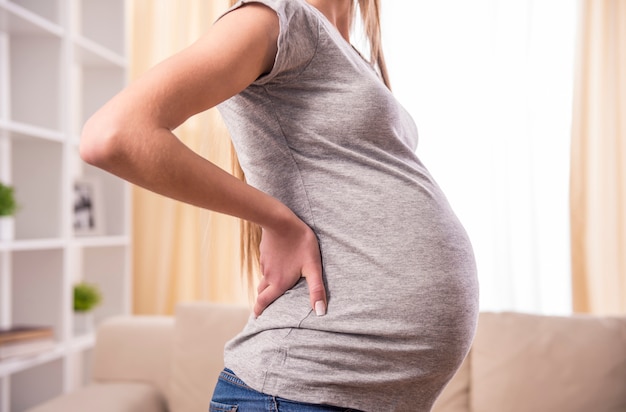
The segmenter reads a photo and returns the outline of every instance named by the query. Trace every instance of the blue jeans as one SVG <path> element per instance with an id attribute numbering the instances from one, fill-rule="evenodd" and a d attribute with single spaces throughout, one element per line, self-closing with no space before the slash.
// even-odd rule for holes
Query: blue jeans
<path id="1" fill-rule="evenodd" d="M 351 409 L 337 407 L 325 405 L 321 405 L 297 402 L 264 394 L 256 391 L 249 387 L 229 369 L 224 369 L 221 373 L 214 391 L 209 410 L 211 412 L 359 412 Z"/>

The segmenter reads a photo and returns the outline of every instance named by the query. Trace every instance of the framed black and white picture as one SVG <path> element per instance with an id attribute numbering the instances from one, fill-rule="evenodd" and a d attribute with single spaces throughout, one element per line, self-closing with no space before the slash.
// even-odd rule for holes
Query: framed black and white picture
<path id="1" fill-rule="evenodd" d="M 95 179 L 85 178 L 79 178 L 74 181 L 74 201 L 73 220 L 74 234 L 79 235 L 99 235 L 103 233 L 104 226 L 103 215 L 102 197 L 99 181 Z"/>

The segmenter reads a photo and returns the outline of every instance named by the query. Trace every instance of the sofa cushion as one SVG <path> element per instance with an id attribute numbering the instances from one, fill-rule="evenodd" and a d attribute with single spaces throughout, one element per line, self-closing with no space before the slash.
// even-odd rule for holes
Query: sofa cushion
<path id="1" fill-rule="evenodd" d="M 477 333 L 471 351 L 471 378 L 470 393 L 472 412 L 521 412 L 534 411 L 551 412 L 626 411 L 626 318 L 604 318 L 588 316 L 555 317 L 513 313 L 481 313 Z"/>
<path id="2" fill-rule="evenodd" d="M 233 337 L 242 330 L 250 315 L 250 309 L 246 306 L 242 306 L 206 303 L 186 303 L 177 305 L 175 319 L 175 331 L 171 370 L 169 403 L 172 412 L 194 412 L 207 410 L 219 374 L 223 367 L 223 351 L 226 341 Z"/>
<path id="3" fill-rule="evenodd" d="M 97 383 L 91 384 L 69 394 L 54 399 L 29 410 L 28 412 L 57 412 L 80 411 L 88 410 L 90 412 L 167 412 L 164 396 L 152 385 L 136 382 L 116 382 L 114 383 Z"/>

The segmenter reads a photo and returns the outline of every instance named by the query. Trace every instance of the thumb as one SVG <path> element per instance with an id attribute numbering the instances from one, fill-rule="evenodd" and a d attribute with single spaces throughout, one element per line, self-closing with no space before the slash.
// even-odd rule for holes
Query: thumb
<path id="1" fill-rule="evenodd" d="M 311 307 L 315 310 L 317 316 L 322 316 L 326 314 L 327 302 L 325 287 L 323 281 L 321 265 L 316 265 L 307 269 L 303 268 L 302 275 L 306 280 L 309 290 Z"/>

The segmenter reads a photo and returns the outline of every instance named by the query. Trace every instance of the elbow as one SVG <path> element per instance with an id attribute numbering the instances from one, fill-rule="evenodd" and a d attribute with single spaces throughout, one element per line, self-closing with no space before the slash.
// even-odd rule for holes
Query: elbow
<path id="1" fill-rule="evenodd" d="M 121 128 L 117 126 L 119 122 L 112 121 L 109 119 L 104 119 L 97 113 L 85 123 L 81 134 L 79 146 L 79 154 L 82 160 L 89 164 L 102 169 L 108 170 L 115 161 L 121 154 L 120 140 L 121 134 Z"/>

